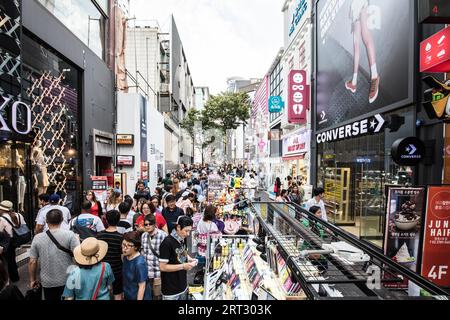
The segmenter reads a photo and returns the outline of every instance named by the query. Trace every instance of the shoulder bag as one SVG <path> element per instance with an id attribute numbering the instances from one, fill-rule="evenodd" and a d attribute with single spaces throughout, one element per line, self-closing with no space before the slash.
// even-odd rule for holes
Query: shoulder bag
<path id="1" fill-rule="evenodd" d="M 61 245 L 51 233 L 50 230 L 47 230 L 46 233 L 51 240 L 56 246 L 58 249 L 68 254 L 72 257 L 74 256 L 72 251 L 62 246 Z"/>
<path id="2" fill-rule="evenodd" d="M 18 213 L 19 227 L 16 227 L 10 220 L 3 216 L 0 216 L 0 218 L 3 218 L 7 223 L 11 225 L 13 233 L 13 237 L 11 239 L 11 244 L 16 248 L 20 247 L 22 245 L 29 243 L 31 240 L 31 232 L 27 225 L 25 224 L 21 224 L 21 217 Z"/>
<path id="3" fill-rule="evenodd" d="M 100 289 L 102 282 L 105 270 L 105 264 L 106 263 L 102 262 L 102 269 L 99 281 L 98 282 L 96 289 L 92 298 L 92 300 L 97 300 L 98 293 Z"/>
<path id="4" fill-rule="evenodd" d="M 151 241 L 150 235 L 147 232 L 147 240 L 149 244 L 149 246 L 153 254 L 159 259 L 160 257 L 157 253 L 155 249 L 153 247 Z"/>

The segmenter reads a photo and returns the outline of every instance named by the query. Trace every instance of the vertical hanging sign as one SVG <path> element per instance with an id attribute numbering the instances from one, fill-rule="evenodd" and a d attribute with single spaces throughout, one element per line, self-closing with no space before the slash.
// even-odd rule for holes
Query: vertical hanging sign
<path id="1" fill-rule="evenodd" d="M 421 274 L 428 279 L 441 287 L 450 288 L 450 186 L 428 186 L 427 207 L 425 222 Z"/>
<path id="2" fill-rule="evenodd" d="M 288 122 L 296 124 L 306 124 L 307 120 L 307 111 L 309 108 L 309 85 L 306 84 L 306 80 L 307 76 L 306 71 L 302 70 L 293 70 L 289 73 L 288 82 Z"/>
<path id="3" fill-rule="evenodd" d="M 388 187 L 388 196 L 386 218 L 386 224 L 384 246 L 384 254 L 396 262 L 415 272 L 418 272 L 417 263 L 420 249 L 419 245 L 421 230 L 421 221 L 425 203 L 425 188 L 421 187 L 412 188 L 394 187 Z M 404 281 L 399 283 L 393 282 L 387 282 L 383 285 L 387 288 L 408 288 L 408 280 L 404 278 Z M 392 274 L 385 272 L 385 279 L 392 277 Z"/>

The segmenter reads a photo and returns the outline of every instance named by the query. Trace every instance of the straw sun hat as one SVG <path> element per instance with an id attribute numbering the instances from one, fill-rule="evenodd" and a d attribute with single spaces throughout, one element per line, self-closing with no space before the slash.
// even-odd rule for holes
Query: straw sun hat
<path id="1" fill-rule="evenodd" d="M 98 240 L 95 238 L 91 237 L 86 239 L 78 246 L 74 250 L 74 257 L 77 263 L 84 266 L 94 265 L 103 260 L 108 250 L 108 244 L 104 241 Z"/>

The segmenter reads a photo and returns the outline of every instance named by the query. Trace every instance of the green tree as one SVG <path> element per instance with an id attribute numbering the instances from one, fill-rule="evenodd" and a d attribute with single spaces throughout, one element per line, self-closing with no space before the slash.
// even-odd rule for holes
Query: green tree
<path id="1" fill-rule="evenodd" d="M 204 151 L 209 145 L 215 141 L 215 136 L 209 136 L 205 133 L 211 128 L 211 124 L 203 114 L 203 113 L 196 109 L 190 109 L 184 119 L 180 125 L 182 129 L 186 130 L 193 142 L 193 149 L 196 145 L 201 150 L 202 160 L 202 164 L 204 164 Z"/>
<path id="2" fill-rule="evenodd" d="M 250 97 L 245 93 L 223 93 L 216 96 L 212 96 L 207 103 L 203 112 L 204 121 L 208 123 L 210 127 L 214 127 L 221 130 L 225 134 L 227 130 L 236 129 L 242 124 L 247 124 L 247 121 L 250 117 L 251 104 Z"/>
<path id="3" fill-rule="evenodd" d="M 241 125 L 247 125 L 247 120 L 250 118 L 251 102 L 249 94 L 240 92 L 241 93 L 223 93 L 219 95 L 213 96 L 209 99 L 202 113 L 203 121 L 211 128 L 219 129 L 223 135 L 223 140 L 225 147 L 225 154 L 226 156 L 227 136 L 227 131 L 236 129 Z"/>

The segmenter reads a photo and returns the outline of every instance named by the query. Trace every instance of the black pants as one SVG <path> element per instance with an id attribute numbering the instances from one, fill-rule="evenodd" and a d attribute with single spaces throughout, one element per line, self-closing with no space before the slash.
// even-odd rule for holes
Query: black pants
<path id="1" fill-rule="evenodd" d="M 45 301 L 46 300 L 54 301 L 58 300 L 61 300 L 65 287 L 66 286 L 61 286 L 63 287 L 44 288 L 43 287 Z"/>
<path id="2" fill-rule="evenodd" d="M 16 248 L 11 245 L 10 245 L 5 255 L 6 260 L 7 262 L 9 278 L 11 282 L 16 282 L 20 280 L 16 260 Z"/>

